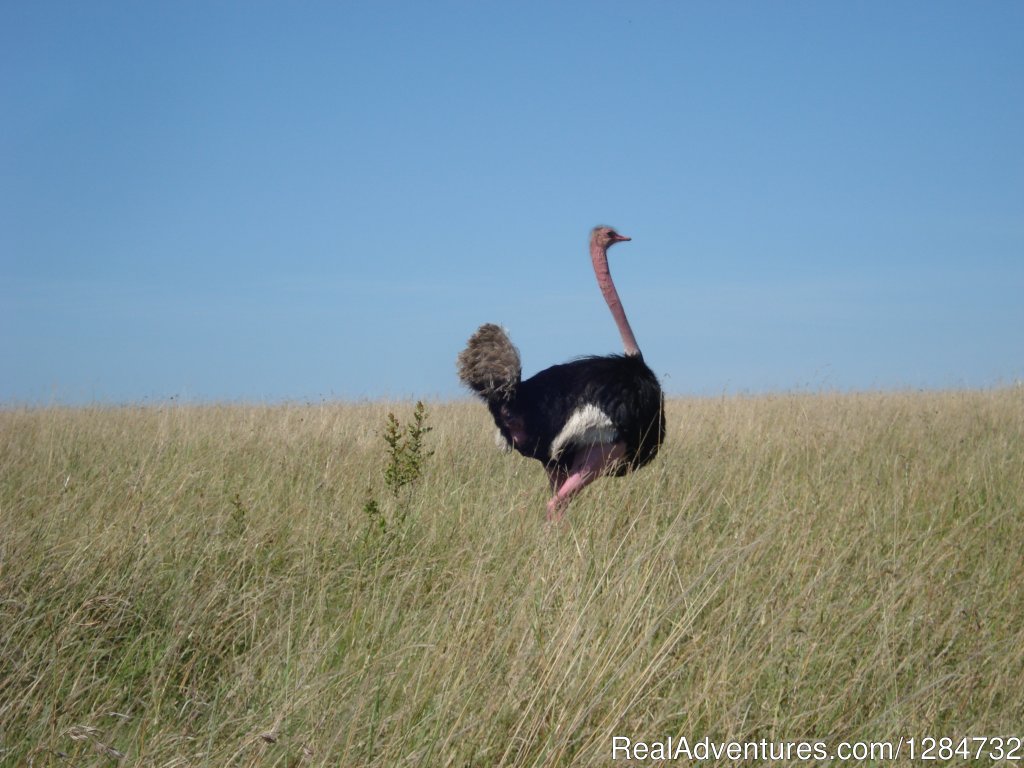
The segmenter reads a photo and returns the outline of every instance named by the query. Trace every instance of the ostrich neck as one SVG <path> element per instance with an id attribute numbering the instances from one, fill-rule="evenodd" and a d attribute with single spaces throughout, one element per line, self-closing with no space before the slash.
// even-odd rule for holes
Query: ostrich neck
<path id="1" fill-rule="evenodd" d="M 591 256 L 596 277 L 603 295 L 619 330 L 627 356 L 640 356 L 640 351 L 630 326 L 610 273 L 607 257 L 607 248 L 592 243 L 591 248 Z"/>

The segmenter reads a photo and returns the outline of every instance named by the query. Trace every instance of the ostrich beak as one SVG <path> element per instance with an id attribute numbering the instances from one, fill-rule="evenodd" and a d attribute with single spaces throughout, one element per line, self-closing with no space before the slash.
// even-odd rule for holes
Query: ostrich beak
<path id="1" fill-rule="evenodd" d="M 631 237 L 625 236 L 616 233 L 615 238 L 615 242 L 631 241 Z"/>

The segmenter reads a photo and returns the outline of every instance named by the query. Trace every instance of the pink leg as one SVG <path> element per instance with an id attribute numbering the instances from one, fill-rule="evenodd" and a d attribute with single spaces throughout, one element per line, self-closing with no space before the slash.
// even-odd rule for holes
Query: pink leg
<path id="1" fill-rule="evenodd" d="M 552 493 L 556 493 L 561 485 L 566 481 L 570 474 L 564 469 L 560 467 L 549 466 L 545 468 L 547 473 L 550 486 Z"/>
<path id="2" fill-rule="evenodd" d="M 547 504 L 547 519 L 561 519 L 572 497 L 595 479 L 616 466 L 625 456 L 625 445 L 621 443 L 603 443 L 592 445 L 589 450 L 579 452 L 567 474 L 552 467 L 547 470 L 554 494 Z"/>

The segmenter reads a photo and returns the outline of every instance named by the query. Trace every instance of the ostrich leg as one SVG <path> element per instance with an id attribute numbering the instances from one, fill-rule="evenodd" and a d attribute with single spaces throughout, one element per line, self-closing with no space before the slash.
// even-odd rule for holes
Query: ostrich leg
<path id="1" fill-rule="evenodd" d="M 626 445 L 620 441 L 615 443 L 599 443 L 579 452 L 567 472 L 557 467 L 549 467 L 547 471 L 554 495 L 547 504 L 547 520 L 560 520 L 572 497 L 586 486 L 603 474 L 612 470 L 626 457 Z"/>

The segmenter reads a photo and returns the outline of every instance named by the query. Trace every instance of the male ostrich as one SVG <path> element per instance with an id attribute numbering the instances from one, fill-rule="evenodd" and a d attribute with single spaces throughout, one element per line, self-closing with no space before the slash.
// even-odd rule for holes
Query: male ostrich
<path id="1" fill-rule="evenodd" d="M 665 423 L 662 392 L 656 376 L 644 362 L 612 280 L 606 253 L 611 244 L 631 240 L 607 226 L 598 226 L 591 232 L 590 253 L 597 280 L 621 335 L 626 354 L 585 357 L 545 369 L 522 381 L 520 355 L 502 328 L 493 324 L 482 325 L 458 357 L 459 378 L 486 402 L 503 439 L 513 449 L 544 464 L 554 494 L 547 505 L 549 518 L 559 517 L 575 494 L 602 474 L 620 476 L 653 460 L 664 437 Z"/>

